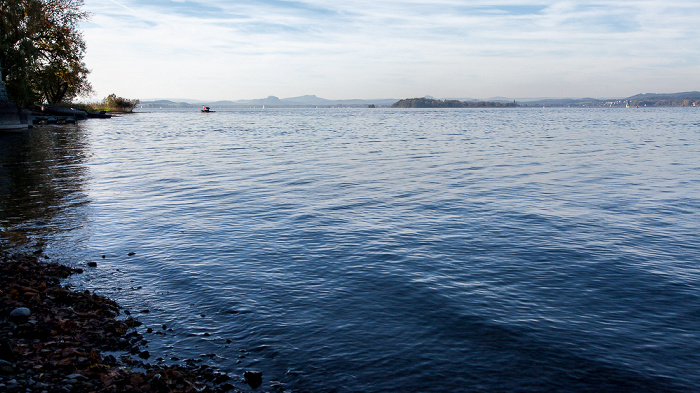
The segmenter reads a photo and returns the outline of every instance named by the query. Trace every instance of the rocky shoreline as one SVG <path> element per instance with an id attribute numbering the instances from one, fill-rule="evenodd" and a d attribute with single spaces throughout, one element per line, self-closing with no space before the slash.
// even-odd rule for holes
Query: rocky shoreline
<path id="1" fill-rule="evenodd" d="M 112 300 L 94 293 L 74 291 L 61 285 L 61 280 L 82 270 L 47 261 L 43 256 L 11 253 L 0 250 L 0 363 L 0 391 L 30 393 L 75 392 L 219 392 L 240 391 L 230 383 L 229 376 L 193 362 L 172 366 L 150 364 L 144 361 L 151 356 L 143 347 L 148 343 L 135 328 L 141 323 L 130 316 L 120 316 L 120 306 Z M 255 389 L 260 383 L 261 374 L 245 373 L 246 382 Z"/>

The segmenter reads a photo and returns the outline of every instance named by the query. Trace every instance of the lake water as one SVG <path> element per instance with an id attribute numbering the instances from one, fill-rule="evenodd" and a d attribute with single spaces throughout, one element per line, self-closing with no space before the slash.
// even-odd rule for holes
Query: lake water
<path id="1" fill-rule="evenodd" d="M 81 266 L 95 260 L 99 266 L 71 279 L 71 284 L 113 297 L 146 325 L 166 335 L 144 333 L 154 358 L 196 358 L 234 376 L 234 385 L 245 390 L 240 377 L 245 370 L 263 370 L 265 392 L 277 381 L 289 392 L 693 391 L 700 385 L 700 111 L 693 108 L 624 109 L 492 109 L 476 110 L 316 109 L 243 109 L 204 114 L 193 111 L 154 111 L 67 126 L 42 126 L 26 134 L 0 135 L 0 225 L 5 245 L 44 249 L 50 259 Z"/>

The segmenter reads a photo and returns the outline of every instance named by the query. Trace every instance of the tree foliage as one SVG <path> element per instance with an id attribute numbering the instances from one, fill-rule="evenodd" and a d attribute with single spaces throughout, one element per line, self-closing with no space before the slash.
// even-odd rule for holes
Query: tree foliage
<path id="1" fill-rule="evenodd" d="M 140 101 L 137 99 L 128 99 L 121 97 L 115 95 L 117 94 L 111 94 L 103 100 L 103 103 L 101 104 L 110 110 L 126 112 L 131 112 L 136 106 Z"/>
<path id="2" fill-rule="evenodd" d="M 516 102 L 506 102 L 480 101 L 469 101 L 447 100 L 438 100 L 424 97 L 422 98 L 402 99 L 392 105 L 391 108 L 468 108 L 491 107 L 513 107 L 517 106 Z"/>
<path id="3" fill-rule="evenodd" d="M 78 23 L 87 19 L 88 14 L 81 10 L 84 0 L 0 0 L 0 57 L 2 61 L 3 73 L 10 98 L 23 106 L 40 101 L 55 104 L 93 92 L 86 76 L 90 73 L 83 61 L 86 46 L 81 33 L 78 29 Z"/>

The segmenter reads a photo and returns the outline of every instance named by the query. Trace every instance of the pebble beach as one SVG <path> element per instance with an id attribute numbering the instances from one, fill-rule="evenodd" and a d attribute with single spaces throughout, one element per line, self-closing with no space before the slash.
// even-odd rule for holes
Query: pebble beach
<path id="1" fill-rule="evenodd" d="M 125 314 L 119 305 L 109 298 L 87 291 L 80 292 L 62 285 L 62 280 L 73 274 L 80 274 L 83 270 L 52 262 L 40 254 L 19 254 L 0 250 L 0 358 L 0 392 L 47 392 L 216 392 L 239 391 L 230 382 L 230 377 L 198 363 L 195 359 L 186 360 L 182 365 L 173 366 L 157 365 L 149 361 L 148 342 L 135 328 L 141 324 L 137 319 Z M 255 372 L 248 372 L 245 380 L 252 388 L 260 376 Z"/>

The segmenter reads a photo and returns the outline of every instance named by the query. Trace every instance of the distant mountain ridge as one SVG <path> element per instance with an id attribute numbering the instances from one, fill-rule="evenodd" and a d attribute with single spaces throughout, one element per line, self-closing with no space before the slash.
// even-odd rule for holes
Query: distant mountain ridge
<path id="1" fill-rule="evenodd" d="M 318 97 L 313 94 L 288 98 L 280 98 L 273 96 L 258 99 L 226 100 L 208 102 L 200 100 L 184 100 L 177 102 L 163 99 L 159 100 L 141 101 L 141 108 L 194 108 L 206 105 L 214 108 L 239 107 L 253 108 L 258 107 L 302 108 L 321 107 L 390 107 L 402 101 L 417 99 L 397 99 L 393 98 L 381 99 L 355 99 L 331 100 Z M 639 94 L 625 98 L 610 98 L 606 99 L 588 98 L 539 98 L 515 99 L 503 97 L 490 98 L 487 102 L 511 103 L 515 101 L 520 107 L 589 107 L 652 106 L 700 106 L 700 91 L 695 91 L 675 93 L 651 93 Z M 466 103 L 476 102 L 480 100 L 470 98 L 457 100 Z M 466 104 L 462 107 L 480 106 Z M 426 95 L 425 99 L 434 99 Z M 448 99 L 444 101 L 452 101 L 456 99 Z"/>
<path id="2" fill-rule="evenodd" d="M 700 106 L 700 92 L 696 91 L 689 92 L 669 93 L 651 93 L 639 94 L 625 98 L 612 98 L 606 99 L 584 98 L 553 98 L 527 101 L 521 103 L 521 106 L 569 107 L 614 107 L 635 106 Z"/>
<path id="3" fill-rule="evenodd" d="M 303 95 L 305 96 L 294 97 L 281 99 L 275 96 L 269 96 L 265 98 L 257 99 L 245 99 L 233 101 L 228 100 L 218 101 L 214 101 L 206 103 L 200 100 L 193 102 L 175 102 L 167 100 L 144 101 L 140 102 L 143 108 L 191 108 L 205 105 L 216 108 L 229 107 L 285 107 L 289 108 L 294 107 L 365 107 L 373 106 L 378 107 L 388 107 L 398 100 L 393 98 L 385 99 L 360 99 L 330 100 L 318 97 L 314 95 Z"/>

